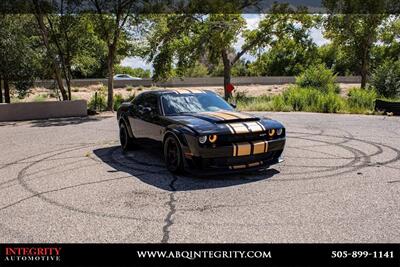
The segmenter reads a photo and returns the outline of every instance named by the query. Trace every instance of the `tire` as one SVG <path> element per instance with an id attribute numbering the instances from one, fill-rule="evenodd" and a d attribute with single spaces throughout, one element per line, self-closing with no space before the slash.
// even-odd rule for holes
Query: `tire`
<path id="1" fill-rule="evenodd" d="M 179 142 L 174 136 L 170 135 L 165 139 L 164 146 L 163 145 L 164 151 L 164 157 L 166 166 L 169 171 L 175 174 L 178 174 L 183 172 L 183 161 L 182 150 Z"/>
<path id="2" fill-rule="evenodd" d="M 121 147 L 123 151 L 128 151 L 133 149 L 134 147 L 135 149 L 134 139 L 129 136 L 128 130 L 126 124 L 123 122 L 121 122 L 120 125 L 119 129 L 120 129 L 119 135 L 120 139 Z"/>

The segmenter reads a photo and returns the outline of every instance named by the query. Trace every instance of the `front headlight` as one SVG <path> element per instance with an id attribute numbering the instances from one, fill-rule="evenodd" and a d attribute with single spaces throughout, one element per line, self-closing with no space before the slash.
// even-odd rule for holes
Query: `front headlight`
<path id="1" fill-rule="evenodd" d="M 268 131 L 268 135 L 271 137 L 273 137 L 276 131 L 274 130 L 276 129 L 269 129 Z"/>
<path id="2" fill-rule="evenodd" d="M 202 144 L 206 143 L 207 139 L 207 136 L 200 136 L 198 139 L 199 143 Z"/>
<path id="3" fill-rule="evenodd" d="M 283 133 L 283 129 L 281 128 L 280 128 L 276 130 L 277 135 L 279 136 Z"/>
<path id="4" fill-rule="evenodd" d="M 217 135 L 213 134 L 214 135 L 210 135 L 208 138 L 209 142 L 214 143 L 217 141 Z"/>

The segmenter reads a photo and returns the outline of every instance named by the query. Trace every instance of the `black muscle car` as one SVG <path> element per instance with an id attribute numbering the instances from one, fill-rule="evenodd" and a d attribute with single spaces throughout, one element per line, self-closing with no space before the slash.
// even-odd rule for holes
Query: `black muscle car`
<path id="1" fill-rule="evenodd" d="M 175 173 L 184 170 L 195 173 L 213 173 L 262 169 L 280 162 L 285 143 L 285 129 L 282 124 L 274 120 L 238 112 L 222 98 L 212 91 L 189 89 L 185 90 L 159 90 L 144 92 L 138 95 L 132 102 L 122 104 L 117 113 L 117 117 L 120 130 L 120 140 L 123 151 L 135 148 L 136 145 L 151 140 L 162 144 L 165 161 L 168 170 Z"/>

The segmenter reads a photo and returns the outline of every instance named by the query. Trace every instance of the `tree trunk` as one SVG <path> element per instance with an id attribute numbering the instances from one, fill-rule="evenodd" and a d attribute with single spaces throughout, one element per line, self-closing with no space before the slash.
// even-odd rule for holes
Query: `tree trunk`
<path id="1" fill-rule="evenodd" d="M 368 68 L 368 59 L 369 49 L 365 48 L 363 53 L 361 65 L 361 72 L 360 70 L 361 78 L 361 88 L 365 89 L 366 87 L 367 82 Z"/>
<path id="2" fill-rule="evenodd" d="M 363 60 L 361 68 L 361 73 L 360 71 L 361 77 L 361 88 L 365 89 L 366 88 L 367 80 L 367 72 L 368 74 L 367 66 L 365 60 Z"/>
<path id="3" fill-rule="evenodd" d="M 35 0 L 35 6 L 37 9 L 36 20 L 37 18 L 38 23 L 41 33 L 44 45 L 45 45 L 47 52 L 48 56 L 51 58 L 56 81 L 60 90 L 62 97 L 63 101 L 68 100 L 68 97 L 66 92 L 64 86 L 62 79 L 60 68 L 59 68 L 57 59 L 56 58 L 51 51 L 51 49 L 48 36 L 48 32 L 46 26 L 45 27 L 42 11 L 41 13 L 39 5 Z"/>
<path id="4" fill-rule="evenodd" d="M 107 82 L 108 87 L 108 91 L 107 108 L 108 111 L 113 111 L 113 86 L 114 66 L 114 59 L 115 47 L 113 46 L 109 46 L 109 52 L 107 61 L 108 73 L 108 84 Z"/>
<path id="5" fill-rule="evenodd" d="M 4 78 L 4 95 L 5 103 L 10 103 L 10 95 L 9 82 L 7 78 Z"/>
<path id="6" fill-rule="evenodd" d="M 3 103 L 3 99 L 2 88 L 2 79 L 0 75 L 0 103 Z"/>
<path id="7" fill-rule="evenodd" d="M 222 55 L 222 56 L 224 68 L 224 96 L 225 100 L 228 100 L 231 96 L 231 92 L 228 91 L 228 84 L 232 83 L 231 82 L 231 63 L 228 57 L 227 51 L 225 49 L 221 51 Z"/>

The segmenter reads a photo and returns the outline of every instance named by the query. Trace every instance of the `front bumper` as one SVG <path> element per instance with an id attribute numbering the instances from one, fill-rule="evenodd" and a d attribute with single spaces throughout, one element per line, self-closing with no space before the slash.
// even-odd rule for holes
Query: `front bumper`
<path id="1" fill-rule="evenodd" d="M 188 172 L 196 174 L 214 174 L 230 172 L 236 172 L 253 171 L 261 169 L 265 169 L 272 165 L 276 164 L 282 161 L 282 157 L 281 156 L 285 145 L 286 139 L 284 138 L 273 140 L 268 140 L 264 153 L 257 153 L 253 145 L 248 154 L 238 156 L 235 150 L 232 146 L 225 146 L 213 148 L 200 148 L 197 155 L 185 156 L 185 168 Z"/>

